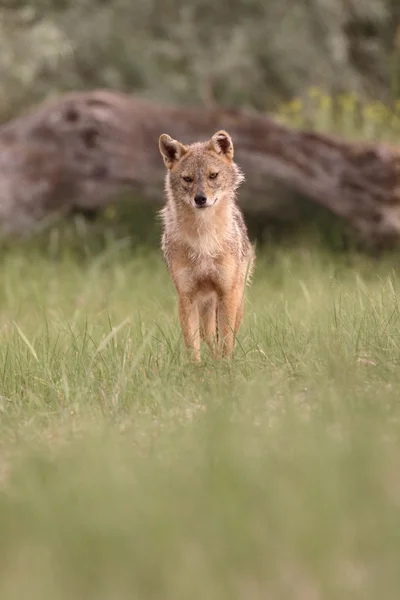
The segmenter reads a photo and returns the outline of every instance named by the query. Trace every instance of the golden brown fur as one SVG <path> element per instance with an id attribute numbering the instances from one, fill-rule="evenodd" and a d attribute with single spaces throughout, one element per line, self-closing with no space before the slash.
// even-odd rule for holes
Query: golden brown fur
<path id="1" fill-rule="evenodd" d="M 235 337 L 243 317 L 244 286 L 253 269 L 254 252 L 249 240 L 242 214 L 235 200 L 236 190 L 244 178 L 238 167 L 233 160 L 233 145 L 229 134 L 220 130 L 208 142 L 199 142 L 186 146 L 164 134 L 160 136 L 159 147 L 167 168 L 166 183 L 167 202 L 161 212 L 164 228 L 162 240 L 162 248 L 167 265 L 179 297 L 179 316 L 186 348 L 192 352 L 195 360 L 200 359 L 200 338 L 204 338 L 214 355 L 221 349 L 224 356 L 232 356 Z"/>

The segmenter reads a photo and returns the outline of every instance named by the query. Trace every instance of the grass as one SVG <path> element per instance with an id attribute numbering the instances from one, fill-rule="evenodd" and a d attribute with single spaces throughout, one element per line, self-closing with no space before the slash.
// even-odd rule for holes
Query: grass
<path id="1" fill-rule="evenodd" d="M 111 240 L 95 249 L 81 237 L 75 246 L 51 233 L 41 244 L 27 243 L 4 248 L 0 262 L 0 575 L 0 598 L 41 600 L 203 599 L 393 599 L 398 597 L 400 540 L 400 316 L 398 263 L 396 255 L 378 261 L 354 254 L 334 254 L 315 244 L 260 249 L 254 283 L 248 294 L 246 317 L 233 361 L 213 362 L 205 355 L 200 367 L 186 363 L 176 317 L 175 294 L 157 249 Z"/>

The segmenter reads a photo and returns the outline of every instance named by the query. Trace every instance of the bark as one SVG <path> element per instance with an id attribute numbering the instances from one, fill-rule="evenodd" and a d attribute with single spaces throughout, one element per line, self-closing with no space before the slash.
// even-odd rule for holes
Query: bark
<path id="1" fill-rule="evenodd" d="M 79 209 L 89 212 L 114 200 L 117 192 L 126 186 L 137 191 L 145 198 L 161 202 L 163 198 L 164 167 L 158 148 L 158 136 L 164 132 L 185 143 L 208 138 L 219 129 L 227 129 L 232 136 L 235 146 L 235 157 L 246 175 L 246 181 L 240 191 L 240 201 L 244 209 L 267 206 L 271 180 L 279 180 L 346 220 L 356 229 L 370 239 L 379 240 L 396 239 L 400 234 L 400 152 L 383 144 L 354 143 L 319 133 L 292 129 L 264 116 L 234 110 L 191 108 L 159 104 L 115 92 L 99 91 L 70 93 L 51 103 L 45 103 L 30 112 L 0 127 L 0 221 L 3 231 L 16 233 L 29 231 L 60 213 L 64 214 Z"/>

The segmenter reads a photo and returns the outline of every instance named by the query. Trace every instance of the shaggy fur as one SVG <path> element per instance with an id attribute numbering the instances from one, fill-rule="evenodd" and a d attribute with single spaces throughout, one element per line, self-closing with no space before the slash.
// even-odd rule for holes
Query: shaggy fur
<path id="1" fill-rule="evenodd" d="M 244 287 L 253 271 L 255 257 L 253 248 L 249 241 L 243 217 L 235 199 L 237 188 L 245 178 L 233 160 L 233 143 L 228 133 L 219 130 L 208 142 L 199 142 L 186 146 L 164 134 L 160 136 L 159 147 L 167 168 L 166 183 L 166 203 L 161 212 L 164 228 L 162 239 L 162 250 L 179 298 L 179 316 L 186 347 L 197 361 L 200 357 L 200 340 L 202 336 L 214 354 L 232 355 L 235 338 L 243 317 Z"/>

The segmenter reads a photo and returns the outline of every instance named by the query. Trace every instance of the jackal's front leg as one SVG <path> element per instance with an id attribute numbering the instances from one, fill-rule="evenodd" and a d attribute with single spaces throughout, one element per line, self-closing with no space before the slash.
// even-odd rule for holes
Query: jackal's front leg
<path id="1" fill-rule="evenodd" d="M 221 296 L 219 300 L 218 309 L 218 334 L 223 356 L 231 357 L 234 348 L 235 338 L 242 317 L 241 310 L 242 298 L 238 289 L 235 289 Z"/>
<path id="2" fill-rule="evenodd" d="M 207 344 L 213 357 L 216 357 L 217 335 L 217 298 L 212 297 L 206 301 L 202 303 L 199 307 L 201 330 L 201 336 Z"/>
<path id="3" fill-rule="evenodd" d="M 190 357 L 196 361 L 200 361 L 200 328 L 198 304 L 192 297 L 179 294 L 179 317 L 185 346 Z"/>

